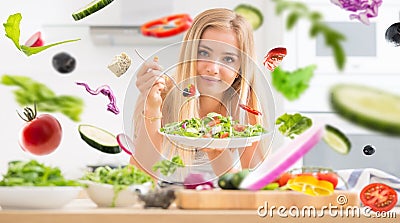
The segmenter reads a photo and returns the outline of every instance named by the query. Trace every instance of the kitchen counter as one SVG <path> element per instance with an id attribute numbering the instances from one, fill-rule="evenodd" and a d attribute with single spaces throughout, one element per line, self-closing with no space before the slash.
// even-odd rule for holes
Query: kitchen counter
<path id="1" fill-rule="evenodd" d="M 325 223 L 341 221 L 354 223 L 359 222 L 365 223 L 367 219 L 369 223 L 378 222 L 397 222 L 400 217 L 400 207 L 394 208 L 390 213 L 396 215 L 378 218 L 373 216 L 369 217 L 364 216 L 356 217 L 349 217 L 331 216 L 326 212 L 323 217 L 279 217 L 275 211 L 273 216 L 260 217 L 257 213 L 257 210 L 183 210 L 172 206 L 168 209 L 143 209 L 140 205 L 136 206 L 124 208 L 98 208 L 90 199 L 76 199 L 61 209 L 51 210 L 0 210 L 0 223 L 64 223 L 91 223 L 130 222 L 157 223 L 161 222 L 166 223 L 190 222 L 192 223 L 217 222 L 241 223 L 246 222 L 289 222 L 293 223 L 300 222 L 305 222 Z"/>

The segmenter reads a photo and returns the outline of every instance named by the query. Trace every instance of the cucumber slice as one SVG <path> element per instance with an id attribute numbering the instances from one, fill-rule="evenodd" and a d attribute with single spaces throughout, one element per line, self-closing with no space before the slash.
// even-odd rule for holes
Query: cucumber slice
<path id="1" fill-rule="evenodd" d="M 76 21 L 86 17 L 98 11 L 106 6 L 112 2 L 114 1 L 112 0 L 94 0 L 87 5 L 76 12 L 73 13 L 72 16 L 74 19 Z"/>
<path id="2" fill-rule="evenodd" d="M 114 154 L 120 153 L 122 151 L 114 135 L 104 130 L 97 127 L 90 125 L 83 124 L 79 125 L 78 130 L 82 139 L 89 145 L 98 150 L 105 153 Z"/>
<path id="3" fill-rule="evenodd" d="M 263 15 L 259 9 L 251 5 L 247 4 L 239 4 L 234 10 L 236 13 L 244 17 L 249 21 L 253 28 L 253 30 L 256 30 L 262 25 L 263 21 Z"/>
<path id="4" fill-rule="evenodd" d="M 400 135 L 400 96 L 395 95 L 375 88 L 352 84 L 340 84 L 332 87 L 330 94 L 330 101 L 333 109 L 340 115 L 352 122 L 374 130 L 396 135 Z"/>
<path id="5" fill-rule="evenodd" d="M 325 127 L 325 131 L 323 135 L 323 140 L 333 149 L 337 152 L 344 155 L 349 153 L 351 149 L 351 143 L 347 136 L 338 129 L 330 125 L 326 125 Z"/>

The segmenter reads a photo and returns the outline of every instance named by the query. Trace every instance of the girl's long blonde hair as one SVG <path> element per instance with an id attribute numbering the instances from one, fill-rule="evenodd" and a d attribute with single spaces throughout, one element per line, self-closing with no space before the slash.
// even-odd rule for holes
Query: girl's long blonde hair
<path id="1" fill-rule="evenodd" d="M 266 107 L 271 105 L 266 102 L 265 98 L 257 98 L 256 92 L 263 90 L 267 86 L 261 86 L 262 82 L 256 83 L 256 78 L 263 78 L 256 75 L 256 70 L 253 31 L 251 25 L 247 22 L 245 18 L 228 9 L 220 8 L 216 8 L 207 10 L 196 16 L 191 27 L 185 34 L 180 51 L 180 56 L 179 63 L 176 67 L 174 78 L 177 83 L 195 83 L 197 72 L 196 62 L 197 60 L 199 43 L 205 30 L 209 28 L 224 30 L 232 30 L 236 35 L 239 52 L 241 52 L 240 60 L 240 70 L 239 75 L 235 80 L 231 87 L 226 91 L 231 91 L 238 97 L 232 98 L 231 96 L 230 101 L 223 101 L 231 104 L 231 110 L 233 119 L 243 123 L 249 123 L 248 113 L 239 108 L 238 104 L 241 103 L 261 111 Z M 163 124 L 173 122 L 199 117 L 199 100 L 182 97 L 182 92 L 173 89 L 173 85 L 167 80 L 167 89 L 169 90 L 161 95 L 164 99 L 162 104 Z M 166 159 L 171 159 L 172 156 L 179 155 L 187 166 L 192 163 L 193 157 L 193 152 L 180 149 L 173 145 L 164 137 L 162 152 Z M 255 122 L 253 118 L 253 124 L 259 123 L 264 126 L 273 125 L 273 123 L 268 123 L 268 120 L 264 114 L 261 118 L 257 116 Z M 262 145 L 264 151 L 265 157 L 269 149 Z M 225 92 L 228 94 L 232 94 L 232 92 Z M 262 105 L 259 101 L 263 101 Z"/>

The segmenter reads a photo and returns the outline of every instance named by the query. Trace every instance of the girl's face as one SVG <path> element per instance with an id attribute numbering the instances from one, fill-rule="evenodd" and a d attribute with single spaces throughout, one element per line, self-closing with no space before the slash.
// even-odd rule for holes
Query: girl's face
<path id="1" fill-rule="evenodd" d="M 238 74 L 240 67 L 240 54 L 238 41 L 234 32 L 228 29 L 223 30 L 212 28 L 207 28 L 204 32 L 199 43 L 197 67 L 197 87 L 201 94 L 217 97 L 221 96 L 221 94 L 231 86 Z"/>

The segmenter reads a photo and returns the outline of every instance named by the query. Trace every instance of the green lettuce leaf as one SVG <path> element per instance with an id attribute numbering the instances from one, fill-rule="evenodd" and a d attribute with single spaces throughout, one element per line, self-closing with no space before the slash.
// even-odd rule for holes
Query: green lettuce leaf
<path id="1" fill-rule="evenodd" d="M 312 126 L 312 120 L 309 118 L 298 113 L 293 114 L 293 115 L 285 113 L 277 119 L 275 124 L 281 126 L 279 126 L 279 130 L 283 135 L 292 139 L 294 139 L 295 135 L 299 135 Z"/>
<path id="2" fill-rule="evenodd" d="M 292 72 L 282 70 L 280 67 L 275 68 L 275 69 L 272 73 L 272 84 L 276 90 L 283 94 L 285 98 L 291 101 L 298 99 L 303 92 L 309 87 L 309 82 L 313 75 L 317 65 L 311 65 L 304 68 L 300 68 Z"/>
<path id="3" fill-rule="evenodd" d="M 80 40 L 80 39 L 69 40 L 55 43 L 39 47 L 31 47 L 23 45 L 20 45 L 19 40 L 20 42 L 20 22 L 22 18 L 21 14 L 19 13 L 15 13 L 17 14 L 10 15 L 7 20 L 7 23 L 2 23 L 5 28 L 6 36 L 12 40 L 17 48 L 28 56 L 39 53 L 40 52 L 54 46 L 70 42 L 74 42 Z"/>

